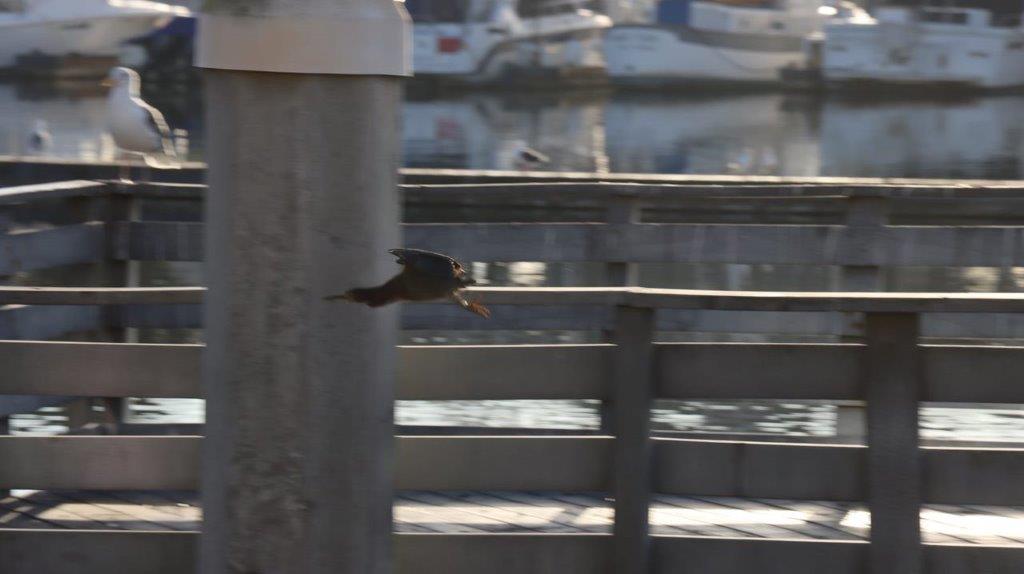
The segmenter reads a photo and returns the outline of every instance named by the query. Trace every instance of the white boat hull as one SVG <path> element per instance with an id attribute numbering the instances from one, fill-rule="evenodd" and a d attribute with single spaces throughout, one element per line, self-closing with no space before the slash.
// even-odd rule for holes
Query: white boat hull
<path id="1" fill-rule="evenodd" d="M 934 84 L 955 84 L 974 88 L 997 89 L 1024 85 L 1024 31 L 1010 28 L 1000 29 L 989 28 L 977 29 L 950 26 L 940 27 L 923 27 L 894 23 L 881 23 L 876 25 L 862 26 L 843 25 L 827 28 L 823 54 L 823 73 L 826 80 L 834 85 L 862 82 L 878 82 L 896 85 L 919 86 Z"/>
<path id="2" fill-rule="evenodd" d="M 490 83 L 526 77 L 560 79 L 604 76 L 604 62 L 601 50 L 601 40 L 606 27 L 603 19 L 588 27 L 579 25 L 539 33 L 507 35 L 498 33 L 485 24 L 415 24 L 414 29 L 413 68 L 415 76 L 422 79 L 441 79 L 452 82 L 474 84 Z"/>
<path id="3" fill-rule="evenodd" d="M 609 76 L 614 83 L 655 84 L 697 82 L 753 83 L 764 84 L 779 82 L 779 73 L 782 68 L 799 64 L 802 60 L 802 44 L 799 38 L 777 35 L 764 35 L 698 31 L 684 26 L 624 25 L 614 27 L 607 33 L 605 41 L 605 56 Z"/>
<path id="4" fill-rule="evenodd" d="M 158 14 L 126 14 L 126 15 L 98 18 L 26 22 L 12 21 L 0 21 L 0 69 L 14 66 L 19 56 L 36 53 L 52 56 L 80 55 L 106 57 L 117 57 L 124 41 L 146 33 L 168 20 L 170 16 Z"/>

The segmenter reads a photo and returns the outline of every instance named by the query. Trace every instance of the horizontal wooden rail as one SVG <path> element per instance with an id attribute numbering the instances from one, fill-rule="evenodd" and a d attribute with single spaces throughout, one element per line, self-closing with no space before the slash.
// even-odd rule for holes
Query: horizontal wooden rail
<path id="1" fill-rule="evenodd" d="M 0 338 L 34 340 L 59 337 L 68 333 L 83 332 L 107 327 L 122 328 L 174 328 L 197 329 L 202 327 L 200 308 L 197 304 L 130 304 L 103 308 L 80 306 L 17 306 L 0 309 Z M 535 330 L 601 331 L 612 329 L 612 309 L 601 305 L 547 305 L 525 306 L 492 305 L 493 314 L 490 320 L 485 321 L 449 303 L 404 305 L 401 314 L 401 327 L 406 330 L 444 331 Z M 809 311 L 803 312 L 767 311 L 662 309 L 657 312 L 656 323 L 658 331 L 681 331 L 695 334 L 743 334 L 827 339 L 862 336 L 864 330 L 858 317 L 849 313 Z M 927 313 L 922 316 L 922 335 L 929 338 L 956 339 L 995 339 L 1004 340 L 1024 338 L 1024 313 Z"/>
<path id="2" fill-rule="evenodd" d="M 740 186 L 724 184 L 679 184 L 615 182 L 550 182 L 546 183 L 404 184 L 401 188 L 406 199 L 425 199 L 442 198 L 482 202 L 498 200 L 541 201 L 548 203 L 564 201 L 623 199 L 637 200 L 643 203 L 695 198 L 754 199 L 856 198 L 860 197 L 914 199 L 1024 199 L 1024 186 L 1016 185 L 973 186 L 895 185 L 789 184 L 755 184 Z"/>
<path id="3" fill-rule="evenodd" d="M 868 237 L 854 229 L 845 226 L 801 225 L 538 223 L 432 223 L 403 225 L 406 247 L 426 248 L 456 255 L 462 260 L 490 262 L 499 261 L 679 263 L 833 265 L 914 266 L 1024 266 L 1024 251 L 1013 248 L 1024 241 L 1024 227 L 932 227 L 914 226 L 880 227 Z M 130 247 L 126 257 L 137 260 L 201 261 L 202 257 L 202 223 L 146 221 L 114 224 L 129 237 Z"/>
<path id="4" fill-rule="evenodd" d="M 1024 187 L 1015 182 L 959 182 L 936 180 L 910 180 L 899 183 L 843 178 L 805 178 L 789 181 L 743 178 L 706 178 L 701 176 L 675 181 L 616 181 L 612 180 L 598 181 L 549 180 L 545 181 L 482 181 L 471 183 L 407 183 L 399 186 L 407 199 L 454 199 L 481 202 L 504 200 L 555 202 L 585 200 L 629 199 L 652 201 L 694 198 L 748 198 L 777 199 L 838 197 L 843 198 L 868 197 L 911 199 L 1024 199 Z M 108 179 L 91 180 L 85 179 L 53 182 L 0 188 L 0 205 L 40 201 L 94 197 L 113 194 L 147 198 L 197 200 L 205 196 L 206 184 L 179 182 L 137 182 L 128 184 Z"/>
<path id="5" fill-rule="evenodd" d="M 3 367 L 4 375 L 0 380 L 0 395 L 56 395 L 112 397 L 200 397 L 200 355 L 202 347 L 198 345 L 169 345 L 33 341 L 0 341 L 0 363 Z"/>
<path id="6" fill-rule="evenodd" d="M 442 168 L 403 168 L 398 170 L 402 180 L 411 183 L 468 183 L 533 181 L 538 182 L 620 182 L 743 185 L 759 184 L 872 185 L 998 186 L 1020 186 L 1018 180 L 956 180 L 948 179 L 810 176 L 624 173 L 608 173 L 553 171 L 535 172 Z M 122 166 L 144 167 L 144 163 L 137 160 L 100 161 L 64 158 L 59 160 L 17 155 L 0 155 L 0 175 L 10 179 L 40 181 L 56 177 L 62 179 L 116 179 Z M 207 165 L 201 162 L 185 162 L 179 170 L 165 170 L 160 173 L 162 181 L 183 181 L 197 183 L 203 179 Z"/>
<path id="7" fill-rule="evenodd" d="M 39 230 L 0 235 L 0 276 L 12 275 L 14 273 L 80 263 L 94 263 L 106 260 L 108 255 L 105 224 L 92 222 Z"/>
<path id="8" fill-rule="evenodd" d="M 12 304 L 27 305 L 131 305 L 154 304 L 200 304 L 205 288 L 200 287 L 118 288 L 68 287 L 5 287 L 0 287 L 0 305 Z"/>
<path id="9" fill-rule="evenodd" d="M 767 292 L 661 289 L 630 287 L 575 287 L 569 288 L 471 287 L 466 290 L 471 296 L 482 297 L 488 304 L 548 306 L 554 305 L 625 306 L 651 308 L 728 311 L 910 313 L 1024 313 L 1024 293 L 967 293 Z M 197 304 L 201 302 L 205 287 L 122 288 L 6 287 L 0 287 L 0 304 L 67 305 Z"/>
<path id="10" fill-rule="evenodd" d="M 658 343 L 654 347 L 656 398 L 684 399 L 864 400 L 861 384 L 864 346 L 839 344 Z M 408 400 L 610 399 L 612 344 L 591 345 L 512 345 L 408 346 L 399 348 L 398 399 Z M 0 395 L 37 395 L 121 397 L 200 397 L 200 345 L 174 345 L 31 341 L 0 341 L 0 362 L 5 368 L 0 383 Z M 1024 403 L 1024 386 L 1018 373 L 1024 372 L 1024 347 L 922 345 L 926 401 L 949 403 Z"/>
<path id="11" fill-rule="evenodd" d="M 655 455 L 654 489 L 658 492 L 712 496 L 854 501 L 863 500 L 867 490 L 864 482 L 867 448 L 852 446 L 675 439 L 654 439 Z M 588 492 L 608 490 L 612 441 L 611 437 L 419 436 L 398 438 L 396 486 L 408 490 L 540 490 Z M 0 488 L 124 490 L 176 489 L 187 490 L 198 488 L 200 437 L 65 436 L 51 437 L 0 437 Z M 925 502 L 950 504 L 1024 505 L 1024 449 L 952 448 L 922 448 Z"/>
<path id="12" fill-rule="evenodd" d="M 589 574 L 605 572 L 610 556 L 611 536 L 599 534 L 546 534 L 516 533 L 508 534 L 394 534 L 396 574 Z M 32 574 L 66 572 L 72 567 L 77 574 L 109 574 L 114 571 L 136 574 L 192 574 L 199 541 L 199 532 L 133 532 L 65 530 L 0 529 L 0 558 L 5 574 Z M 741 571 L 774 574 L 825 572 L 832 574 L 864 574 L 868 544 L 855 541 L 818 541 L 672 536 L 653 536 L 654 574 L 734 574 Z M 925 544 L 923 574 L 1018 574 L 1024 567 L 1024 548 L 1000 546 Z"/>
<path id="13" fill-rule="evenodd" d="M 14 205 L 32 201 L 44 201 L 90 197 L 99 197 L 110 193 L 112 189 L 110 185 L 103 182 L 88 180 L 71 180 L 66 181 L 7 187 L 0 187 L 0 206 L 7 205 Z"/>
<path id="14" fill-rule="evenodd" d="M 466 183 L 434 184 L 403 184 L 399 186 L 406 200 L 455 200 L 482 203 L 492 201 L 512 201 L 553 203 L 566 201 L 624 199 L 651 201 L 697 198 L 732 198 L 785 199 L 875 197 L 905 199 L 1024 199 L 1024 186 L 1001 183 L 989 185 L 929 185 L 925 184 L 909 185 L 818 183 L 751 184 L 739 186 L 728 184 L 615 182 L 611 181 L 579 182 L 554 181 L 550 182 Z M 208 188 L 202 184 L 141 182 L 128 186 L 118 186 L 115 192 L 146 198 L 201 199 Z"/>
<path id="15" fill-rule="evenodd" d="M 201 440 L 197 437 L 64 436 L 46 437 L 0 436 L 0 488 L 19 488 L 49 490 L 91 489 L 96 490 L 195 490 L 199 483 L 199 451 Z"/>
<path id="16" fill-rule="evenodd" d="M 109 574 L 116 572 L 139 574 L 191 574 L 196 572 L 195 559 L 199 544 L 199 533 L 193 532 L 70 530 L 0 529 L 0 560 L 4 574 L 40 574 L 44 573 Z"/>

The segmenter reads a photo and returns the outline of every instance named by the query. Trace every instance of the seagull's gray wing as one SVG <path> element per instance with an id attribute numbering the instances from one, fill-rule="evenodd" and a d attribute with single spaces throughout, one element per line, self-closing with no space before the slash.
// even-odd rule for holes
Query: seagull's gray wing
<path id="1" fill-rule="evenodd" d="M 160 145 L 165 155 L 172 158 L 176 157 L 172 134 L 168 124 L 160 111 L 147 103 L 139 101 L 140 106 L 149 127 L 160 138 Z"/>

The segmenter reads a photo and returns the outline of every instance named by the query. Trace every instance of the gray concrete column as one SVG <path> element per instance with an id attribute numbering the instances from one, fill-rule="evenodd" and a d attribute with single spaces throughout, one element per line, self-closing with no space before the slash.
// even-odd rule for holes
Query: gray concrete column
<path id="1" fill-rule="evenodd" d="M 386 279 L 396 268 L 386 250 L 401 245 L 397 177 L 402 80 L 399 74 L 354 72 L 350 75 L 311 73 L 323 61 L 296 37 L 294 43 L 278 43 L 272 49 L 306 51 L 300 73 L 245 69 L 245 55 L 213 56 L 199 48 L 204 70 L 209 194 L 206 201 L 206 351 L 203 371 L 207 413 L 202 492 L 204 520 L 199 562 L 201 574 L 386 574 L 392 571 L 393 389 L 398 307 L 376 309 L 324 300 L 324 296 Z M 351 7 L 364 1 L 273 0 L 245 3 L 207 0 L 207 10 L 285 38 L 309 26 L 313 43 L 327 38 L 332 17 L 345 29 L 338 36 L 360 35 L 344 19 L 367 14 Z M 234 23 L 221 21 L 222 33 L 239 32 Z M 278 68 L 292 64 L 287 58 L 277 58 Z"/>

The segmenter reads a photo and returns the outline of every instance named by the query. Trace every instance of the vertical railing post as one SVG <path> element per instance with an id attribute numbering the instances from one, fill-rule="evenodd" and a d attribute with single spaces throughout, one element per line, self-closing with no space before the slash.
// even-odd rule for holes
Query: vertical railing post
<path id="1" fill-rule="evenodd" d="M 845 221 L 846 229 L 846 244 L 841 267 L 841 290 L 846 291 L 882 291 L 882 269 L 879 265 L 880 250 L 883 245 L 883 234 L 889 218 L 889 203 L 886 197 L 878 195 L 858 195 L 849 196 Z"/>
<path id="2" fill-rule="evenodd" d="M 141 204 L 136 194 L 138 184 L 120 183 L 114 193 L 106 196 L 102 216 L 107 225 L 106 235 L 107 247 L 107 261 L 105 262 L 107 277 L 116 287 L 140 287 L 140 263 L 132 259 L 130 244 L 132 222 L 141 220 Z M 127 343 L 139 343 L 139 330 L 132 327 L 115 328 L 114 313 L 118 312 L 117 308 L 109 307 L 104 310 L 104 327 L 116 341 Z M 119 431 L 120 426 L 125 420 L 127 408 L 127 398 L 115 397 L 107 397 L 102 400 L 107 416 L 107 422 L 115 433 Z"/>
<path id="3" fill-rule="evenodd" d="M 615 510 L 614 535 L 614 574 L 642 574 L 650 572 L 649 507 L 653 484 L 653 446 L 650 433 L 650 412 L 654 396 L 653 361 L 654 309 L 621 306 L 616 309 L 615 336 L 616 343 L 611 392 L 615 404 L 612 484 Z"/>
<path id="4" fill-rule="evenodd" d="M 915 314 L 869 313 L 866 319 L 866 380 L 868 459 L 868 503 L 871 515 L 870 574 L 920 574 L 922 561 L 919 513 L 922 496 L 921 457 L 919 449 L 919 432 L 918 411 L 923 385 L 918 346 L 919 316 Z"/>
<path id="5" fill-rule="evenodd" d="M 633 199 L 616 197 L 611 199 L 606 211 L 606 223 L 610 225 L 623 226 L 639 223 L 641 218 L 641 206 Z M 637 264 L 629 261 L 614 261 L 607 264 L 609 286 L 634 286 L 638 284 L 639 280 Z M 615 236 L 622 238 L 621 234 Z"/>
<path id="6" fill-rule="evenodd" d="M 10 431 L 11 430 L 9 417 L 0 415 L 0 436 L 5 435 L 11 434 Z M 10 492 L 7 488 L 0 487 L 0 498 L 4 498 L 9 496 Z"/>
<path id="7" fill-rule="evenodd" d="M 870 292 L 884 290 L 882 269 L 878 264 L 879 250 L 884 231 L 889 219 L 889 201 L 881 195 L 854 193 L 848 199 L 845 219 L 847 243 L 840 272 L 841 290 L 851 292 L 865 291 Z M 860 406 L 839 404 L 837 408 L 836 436 L 845 441 L 859 442 L 863 440 L 865 431 L 865 414 Z"/>
<path id="8" fill-rule="evenodd" d="M 614 197 L 609 200 L 606 213 L 606 223 L 610 225 L 628 225 L 640 222 L 641 208 L 638 202 L 630 198 Z M 613 261 L 606 264 L 607 280 L 609 286 L 618 287 L 635 286 L 639 284 L 639 280 L 637 264 L 629 261 Z M 614 434 L 614 420 L 616 408 L 612 400 L 606 400 L 601 403 L 599 411 L 599 422 L 601 434 Z M 605 335 L 605 340 L 614 341 L 616 335 L 614 331 L 607 331 Z M 622 233 L 612 233 L 609 237 L 622 238 Z"/>

